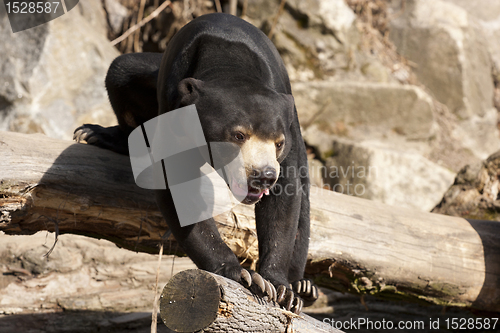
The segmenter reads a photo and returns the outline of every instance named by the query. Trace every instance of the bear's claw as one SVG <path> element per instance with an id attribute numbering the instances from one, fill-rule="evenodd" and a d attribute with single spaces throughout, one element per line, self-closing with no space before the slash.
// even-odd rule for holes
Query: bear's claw
<path id="1" fill-rule="evenodd" d="M 240 282 L 245 288 L 249 289 L 258 295 L 262 297 L 267 297 L 267 301 L 276 301 L 276 291 L 273 285 L 259 274 L 253 271 L 245 270 L 247 269 L 241 269 L 240 278 Z"/>
<path id="2" fill-rule="evenodd" d="M 274 286 L 270 282 L 266 280 L 266 293 L 268 297 L 268 301 L 276 301 L 276 290 Z"/>
<path id="3" fill-rule="evenodd" d="M 110 150 L 118 153 L 128 155 L 128 135 L 121 131 L 118 126 L 108 127 L 105 128 L 99 125 L 85 124 L 75 129 L 73 139 L 78 143 L 86 142 L 87 144 Z"/>
<path id="4" fill-rule="evenodd" d="M 87 144 L 91 144 L 98 145 L 100 140 L 99 135 L 100 131 L 105 129 L 99 125 L 95 125 L 85 124 L 75 129 L 73 139 L 75 142 L 80 143 L 86 142 Z"/>
<path id="5" fill-rule="evenodd" d="M 295 281 L 292 285 L 292 290 L 301 297 L 304 301 L 304 306 L 309 306 L 313 304 L 317 300 L 319 293 L 317 286 L 310 280 L 306 279 Z"/>
<path id="6" fill-rule="evenodd" d="M 259 287 L 261 294 L 265 294 L 266 290 L 266 281 L 259 274 L 255 272 L 251 272 L 252 280 L 252 284 L 256 285 Z"/>
<path id="7" fill-rule="evenodd" d="M 252 279 L 250 274 L 246 269 L 242 269 L 241 272 L 241 280 L 246 282 L 246 285 L 243 285 L 247 288 L 250 287 L 252 283 Z"/>
<path id="8" fill-rule="evenodd" d="M 301 311 L 303 306 L 303 302 L 301 298 L 295 296 L 294 292 L 283 285 L 279 285 L 277 292 L 276 302 L 288 311 L 291 311 L 298 315 Z"/>

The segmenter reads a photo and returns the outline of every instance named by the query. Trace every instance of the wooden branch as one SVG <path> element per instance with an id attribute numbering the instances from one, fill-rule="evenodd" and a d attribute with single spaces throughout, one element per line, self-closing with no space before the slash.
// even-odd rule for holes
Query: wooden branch
<path id="1" fill-rule="evenodd" d="M 320 285 L 343 291 L 361 294 L 370 294 L 392 299 L 413 300 L 437 304 L 461 306 L 500 312 L 500 222 L 476 221 L 390 206 L 312 187 L 311 192 L 311 233 L 309 259 L 306 273 Z M 157 254 L 161 236 L 168 230 L 149 191 L 138 188 L 134 183 L 128 158 L 96 147 L 48 138 L 42 135 L 28 135 L 0 131 L 0 230 L 8 234 L 31 234 L 41 230 L 55 231 L 108 239 L 125 248 Z M 241 204 L 228 213 L 215 217 L 222 237 L 237 255 L 248 262 L 256 261 L 258 255 L 253 208 Z M 165 245 L 165 252 L 182 254 L 171 237 Z"/>
<path id="2" fill-rule="evenodd" d="M 281 0 L 279 8 L 277 13 L 274 19 L 270 30 L 268 34 L 268 38 L 271 39 L 273 38 L 278 21 L 284 10 L 285 4 L 286 4 L 286 0 Z"/>
<path id="3" fill-rule="evenodd" d="M 157 8 L 147 17 L 143 19 L 139 22 L 135 24 L 127 30 L 127 31 L 117 38 L 115 40 L 111 41 L 111 45 L 115 45 L 122 42 L 122 41 L 126 39 L 138 29 L 142 27 L 161 13 L 164 9 L 172 4 L 171 1 L 166 1 L 163 3 Z"/>
<path id="4" fill-rule="evenodd" d="M 221 5 L 220 0 L 215 0 L 216 10 L 219 14 L 220 13 L 222 12 L 222 8 Z"/>
<path id="5" fill-rule="evenodd" d="M 215 274 L 200 270 L 194 269 L 181 272 L 174 276 L 164 288 L 160 298 L 160 315 L 167 327 L 175 332 L 196 332 L 202 330 L 207 333 L 214 332 L 250 332 L 254 333 L 265 332 L 327 333 L 325 332 L 340 333 L 342 332 L 326 324 L 304 314 L 297 315 L 293 313 L 282 309 L 275 303 L 270 303 L 256 296 L 236 282 Z"/>
<path id="6" fill-rule="evenodd" d="M 237 0 L 229 0 L 229 14 L 236 16 L 237 14 Z"/>

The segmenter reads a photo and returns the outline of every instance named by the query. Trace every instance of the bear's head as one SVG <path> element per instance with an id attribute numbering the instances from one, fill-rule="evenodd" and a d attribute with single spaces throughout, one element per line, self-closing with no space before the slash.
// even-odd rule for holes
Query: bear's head
<path id="1" fill-rule="evenodd" d="M 252 204 L 258 201 L 273 188 L 280 175 L 280 164 L 287 156 L 291 150 L 293 141 L 292 137 L 291 126 L 294 115 L 294 101 L 292 95 L 279 93 L 268 87 L 263 86 L 256 80 L 246 76 L 231 75 L 230 79 L 225 78 L 207 81 L 191 78 L 186 78 L 179 83 L 178 88 L 180 103 L 179 107 L 195 104 L 207 143 L 218 142 L 232 143 L 236 148 L 233 154 L 229 151 L 222 155 L 230 157 L 241 152 L 243 166 L 236 170 L 231 171 L 226 180 L 234 195 L 245 193 L 246 195 L 241 202 L 248 204 Z"/>

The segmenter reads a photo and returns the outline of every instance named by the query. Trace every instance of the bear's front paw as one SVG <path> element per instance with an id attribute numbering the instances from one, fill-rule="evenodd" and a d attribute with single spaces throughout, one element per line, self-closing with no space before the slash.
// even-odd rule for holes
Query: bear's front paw
<path id="1" fill-rule="evenodd" d="M 289 288 L 283 285 L 280 285 L 277 290 L 277 296 L 276 300 L 278 304 L 288 311 L 295 312 L 293 313 L 298 314 L 301 312 L 303 305 L 303 300 L 299 297 Z"/>
<path id="2" fill-rule="evenodd" d="M 304 306 L 306 307 L 310 306 L 317 300 L 319 293 L 317 286 L 310 280 L 306 279 L 295 281 L 292 285 L 292 290 L 304 300 Z"/>
<path id="3" fill-rule="evenodd" d="M 266 298 L 268 302 L 272 301 L 276 301 L 277 294 L 276 290 L 273 285 L 259 274 L 254 271 L 245 269 L 239 266 L 235 267 L 226 267 L 223 271 L 215 273 L 222 275 L 235 281 L 241 284 L 255 294 L 263 298 Z"/>
<path id="4" fill-rule="evenodd" d="M 81 143 L 85 142 L 89 144 L 95 144 L 99 145 L 98 141 L 102 140 L 100 132 L 103 132 L 104 128 L 98 125 L 85 124 L 75 129 L 73 138 L 76 142 Z"/>
<path id="5" fill-rule="evenodd" d="M 276 301 L 277 294 L 276 290 L 273 285 L 259 274 L 255 272 L 250 270 L 242 269 L 241 274 L 241 279 L 247 284 L 241 283 L 246 287 L 259 296 L 266 297 L 268 302 L 272 301 Z"/>
<path id="6" fill-rule="evenodd" d="M 118 126 L 108 127 L 104 127 L 97 125 L 89 124 L 85 124 L 75 129 L 73 138 L 76 142 L 81 143 L 86 142 L 87 144 L 110 150 L 122 154 L 128 154 L 128 136 L 121 131 Z"/>

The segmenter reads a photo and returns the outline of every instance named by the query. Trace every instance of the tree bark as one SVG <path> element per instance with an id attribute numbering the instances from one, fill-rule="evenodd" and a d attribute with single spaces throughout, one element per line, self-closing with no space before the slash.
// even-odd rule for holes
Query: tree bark
<path id="1" fill-rule="evenodd" d="M 160 314 L 166 326 L 170 329 L 177 332 L 250 332 L 254 333 L 263 332 L 281 332 L 314 333 L 327 332 L 342 333 L 329 325 L 303 314 L 298 315 L 282 309 L 274 302 L 270 303 L 256 296 L 236 282 L 215 274 L 195 269 L 181 272 L 174 276 L 164 288 L 160 300 Z"/>
<path id="2" fill-rule="evenodd" d="M 306 273 L 320 285 L 338 290 L 361 294 L 370 294 L 390 299 L 409 300 L 452 306 L 470 307 L 483 310 L 500 312 L 500 222 L 476 221 L 390 206 L 313 187 L 311 191 L 311 232 L 309 258 Z M 168 229 L 157 208 L 151 192 L 137 187 L 134 183 L 128 157 L 87 145 L 52 139 L 45 136 L 0 132 L 0 230 L 8 234 L 31 234 L 41 230 L 78 234 L 111 240 L 121 247 L 156 254 L 161 237 Z M 258 256 L 254 214 L 251 206 L 239 205 L 229 212 L 215 217 L 222 238 L 243 261 L 255 263 Z M 170 238 L 164 252 L 182 254 L 174 239 Z"/>

